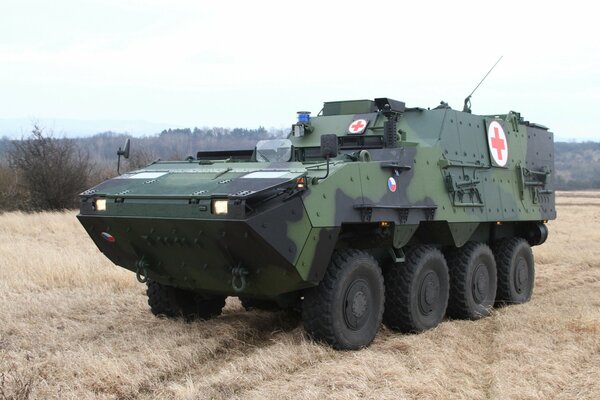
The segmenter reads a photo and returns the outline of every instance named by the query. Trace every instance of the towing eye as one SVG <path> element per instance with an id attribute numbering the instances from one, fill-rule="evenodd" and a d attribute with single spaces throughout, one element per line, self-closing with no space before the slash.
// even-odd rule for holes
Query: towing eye
<path id="1" fill-rule="evenodd" d="M 247 286 L 247 282 L 246 277 L 248 275 L 248 271 L 244 268 L 239 266 L 232 268 L 232 282 L 231 280 L 233 290 L 237 293 L 241 292 L 245 290 Z"/>
<path id="2" fill-rule="evenodd" d="M 145 283 L 148 281 L 147 272 L 148 263 L 142 258 L 136 262 L 136 279 L 141 283 Z"/>

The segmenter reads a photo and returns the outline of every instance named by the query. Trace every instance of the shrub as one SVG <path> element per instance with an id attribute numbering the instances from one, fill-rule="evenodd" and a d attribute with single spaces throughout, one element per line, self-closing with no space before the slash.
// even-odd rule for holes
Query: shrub
<path id="1" fill-rule="evenodd" d="M 87 187 L 92 167 L 87 154 L 79 149 L 73 140 L 65 139 L 58 139 L 44 133 L 43 129 L 35 124 L 30 138 L 13 141 L 13 146 L 9 151 L 9 161 L 19 174 L 20 183 L 29 193 L 29 206 L 19 208 L 30 208 L 36 210 L 58 210 L 77 207 L 77 195 Z"/>

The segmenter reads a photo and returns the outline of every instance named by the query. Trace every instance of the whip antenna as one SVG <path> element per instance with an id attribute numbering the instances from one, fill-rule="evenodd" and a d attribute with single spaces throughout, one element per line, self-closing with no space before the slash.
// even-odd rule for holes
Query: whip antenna
<path id="1" fill-rule="evenodd" d="M 470 99 L 474 93 L 487 77 L 501 60 L 504 56 L 500 56 L 500 57 L 481 80 L 469 95 L 465 98 L 464 103 L 463 112 L 471 113 L 471 103 Z"/>

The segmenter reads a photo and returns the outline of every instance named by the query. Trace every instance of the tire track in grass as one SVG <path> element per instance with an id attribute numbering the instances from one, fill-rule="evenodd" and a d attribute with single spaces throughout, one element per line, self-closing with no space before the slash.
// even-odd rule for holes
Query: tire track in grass
<path id="1" fill-rule="evenodd" d="M 271 342 L 269 346 L 265 346 L 243 350 L 238 354 L 229 354 L 214 364 L 196 365 L 171 379 L 171 387 L 163 393 L 168 397 L 178 397 L 176 393 L 185 392 L 186 396 L 207 397 L 227 397 L 236 398 L 260 394 L 256 387 L 278 382 L 292 382 L 307 371 L 319 370 L 320 365 L 333 362 L 343 365 L 352 361 L 355 353 L 339 352 L 332 352 L 329 348 L 314 344 L 308 344 L 317 354 L 313 354 L 292 364 L 282 355 L 277 356 L 275 347 L 284 345 L 299 349 L 302 345 L 303 333 L 287 331 L 279 335 L 270 329 L 267 320 L 264 334 Z M 466 322 L 482 325 L 477 336 L 486 343 L 484 347 L 486 351 L 481 355 L 482 363 L 477 367 L 482 379 L 478 385 L 485 398 L 497 398 L 497 378 L 494 374 L 494 365 L 497 361 L 497 347 L 496 338 L 501 330 L 496 315 L 492 315 L 480 321 Z M 264 369 L 253 367 L 253 358 L 258 353 L 263 353 L 261 357 L 269 360 L 269 368 L 276 370 L 276 374 L 265 373 Z M 537 301 L 543 301 L 558 290 L 554 289 L 540 294 Z M 575 287 L 589 284 L 588 281 L 578 285 L 570 285 L 561 290 L 571 290 Z M 246 341 L 246 345 L 252 345 L 252 341 Z M 242 379 L 234 372 L 242 374 Z M 255 385 L 250 385 L 247 381 L 252 381 Z M 386 339 L 393 339 L 397 334 Z M 370 349 L 375 351 L 376 347 Z M 506 306 L 511 308 L 516 306 Z"/>
<path id="2" fill-rule="evenodd" d="M 225 352 L 221 358 L 214 358 L 215 363 L 194 364 L 180 374 L 171 377 L 170 381 L 164 383 L 165 387 L 157 392 L 147 391 L 142 398 L 153 398 L 157 396 L 167 398 L 236 398 L 252 391 L 256 386 L 269 382 L 285 381 L 286 377 L 293 376 L 307 369 L 316 369 L 323 362 L 340 359 L 347 353 L 336 351 L 327 346 L 315 343 L 307 338 L 299 323 L 298 317 L 291 317 L 275 313 L 274 320 L 291 318 L 292 323 L 274 324 L 268 322 L 271 318 L 265 318 L 264 335 L 268 344 L 262 346 L 242 345 L 238 352 Z M 266 312 L 257 312 L 258 316 Z"/>
<path id="3" fill-rule="evenodd" d="M 223 365 L 227 365 L 248 357 L 255 352 L 260 352 L 275 344 L 274 333 L 279 332 L 287 333 L 293 330 L 299 323 L 293 319 L 277 313 L 271 315 L 260 312 L 247 312 L 241 311 L 218 317 L 218 324 L 226 327 L 231 335 L 214 336 L 209 333 L 208 338 L 216 339 L 217 343 L 211 348 L 196 352 L 190 359 L 190 363 L 179 363 L 178 366 L 149 377 L 143 382 L 129 392 L 124 394 L 123 399 L 135 397 L 140 394 L 142 398 L 155 398 L 157 390 L 159 392 L 167 385 L 184 380 L 190 375 L 206 377 L 219 371 Z M 222 328 L 216 330 L 222 333 Z"/>

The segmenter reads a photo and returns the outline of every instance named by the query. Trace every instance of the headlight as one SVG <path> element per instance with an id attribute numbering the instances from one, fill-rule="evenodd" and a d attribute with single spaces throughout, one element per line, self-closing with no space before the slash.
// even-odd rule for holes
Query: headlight
<path id="1" fill-rule="evenodd" d="M 228 213 L 228 200 L 213 200 L 212 205 L 212 213 L 215 214 L 220 215 L 224 215 Z"/>
<path id="2" fill-rule="evenodd" d="M 105 198 L 99 198 L 94 200 L 94 207 L 96 211 L 106 211 L 106 207 L 107 203 Z"/>

